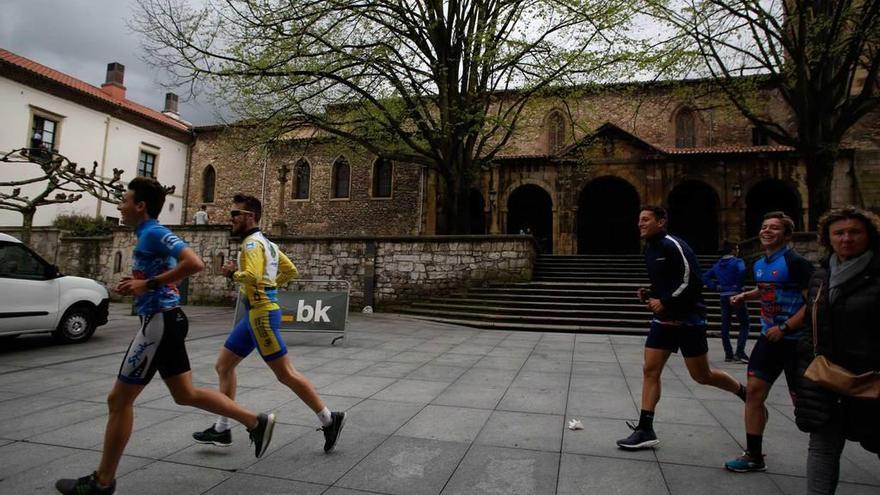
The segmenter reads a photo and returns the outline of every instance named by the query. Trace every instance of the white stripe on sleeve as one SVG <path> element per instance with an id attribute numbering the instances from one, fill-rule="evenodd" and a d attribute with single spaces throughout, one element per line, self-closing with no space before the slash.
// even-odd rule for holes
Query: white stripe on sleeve
<path id="1" fill-rule="evenodd" d="M 681 246 L 679 242 L 671 236 L 667 235 L 666 238 L 674 243 L 678 250 L 682 258 L 683 263 L 684 267 L 684 279 L 681 285 L 672 293 L 672 297 L 677 297 L 688 287 L 689 283 L 690 269 L 688 261 L 684 254 Z"/>

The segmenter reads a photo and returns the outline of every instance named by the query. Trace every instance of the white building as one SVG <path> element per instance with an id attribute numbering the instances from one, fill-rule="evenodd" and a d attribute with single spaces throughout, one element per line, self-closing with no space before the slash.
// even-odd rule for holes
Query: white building
<path id="1" fill-rule="evenodd" d="M 166 94 L 166 107 L 162 113 L 125 99 L 124 66 L 117 63 L 108 64 L 105 84 L 97 87 L 0 48 L 0 153 L 42 144 L 91 171 L 94 162 L 98 163 L 98 174 L 109 179 L 115 167 L 124 170 L 122 181 L 126 183 L 137 175 L 152 175 L 163 184 L 176 186 L 176 193 L 167 197 L 160 221 L 167 224 L 182 224 L 190 143 L 192 139 L 191 125 L 177 115 L 177 95 Z M 86 193 L 75 203 L 46 205 L 36 209 L 34 226 L 51 225 L 57 215 L 72 213 L 104 217 L 119 218 L 114 204 L 99 201 Z M 0 162 L 0 181 L 20 180 L 39 176 L 39 166 L 31 164 L 15 165 Z M 21 226 L 22 217 L 18 212 L 0 209 L 0 226 Z M 44 189 L 38 185 L 22 187 L 21 194 L 31 197 Z"/>

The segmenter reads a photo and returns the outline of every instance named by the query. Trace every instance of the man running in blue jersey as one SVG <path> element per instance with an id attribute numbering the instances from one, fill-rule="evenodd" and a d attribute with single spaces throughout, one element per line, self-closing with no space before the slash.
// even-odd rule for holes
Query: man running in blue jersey
<path id="1" fill-rule="evenodd" d="M 731 304 L 738 305 L 747 300 L 761 300 L 761 310 L 762 332 L 751 353 L 748 368 L 747 397 L 745 409 L 746 449 L 740 456 L 725 463 L 726 469 L 736 472 L 766 471 L 766 466 L 762 450 L 763 434 L 768 418 L 765 402 L 772 386 L 781 373 L 785 372 L 790 394 L 794 393 L 797 376 L 796 347 L 803 330 L 806 291 L 814 268 L 812 264 L 788 246 L 794 231 L 794 221 L 782 211 L 766 213 L 759 235 L 760 240 L 766 255 L 754 263 L 756 289 L 731 297 Z"/>
<path id="2" fill-rule="evenodd" d="M 116 293 L 133 296 L 141 324 L 124 357 L 117 379 L 107 399 L 109 411 L 101 460 L 96 472 L 78 479 L 57 480 L 56 489 L 64 495 L 112 495 L 115 491 L 115 476 L 120 460 L 133 428 L 133 403 L 158 370 L 176 403 L 232 417 L 246 426 L 256 447 L 255 455 L 259 458 L 265 453 L 271 439 L 275 420 L 273 414 L 256 414 L 240 406 L 226 396 L 215 390 L 194 387 L 185 342 L 189 326 L 186 316 L 179 307 L 179 295 L 176 285 L 179 281 L 204 269 L 203 261 L 184 242 L 156 220 L 164 204 L 166 193 L 164 187 L 152 178 L 138 177 L 129 182 L 128 189 L 118 207 L 125 225 L 134 227 L 137 241 L 133 254 L 133 277 L 125 277 L 115 288 Z"/>
<path id="3" fill-rule="evenodd" d="M 233 235 L 243 238 L 237 264 L 229 260 L 223 267 L 224 274 L 241 285 L 240 296 L 245 302 L 246 314 L 235 326 L 220 352 L 215 367 L 218 374 L 220 391 L 234 399 L 237 384 L 235 367 L 255 349 L 282 384 L 287 386 L 316 413 L 325 437 L 324 452 L 333 452 L 347 418 L 345 412 L 329 411 L 310 381 L 294 367 L 280 332 L 281 313 L 276 290 L 298 275 L 296 268 L 287 256 L 273 243 L 267 239 L 259 229 L 262 209 L 261 202 L 253 196 L 238 194 L 233 197 L 233 208 L 230 213 Z M 232 444 L 231 431 L 226 417 L 221 415 L 211 427 L 192 434 L 196 442 L 224 447 Z"/>
<path id="4" fill-rule="evenodd" d="M 699 263 L 688 245 L 682 240 L 666 233 L 667 215 L 665 208 L 655 206 L 643 206 L 639 214 L 638 225 L 641 238 L 646 241 L 645 258 L 651 287 L 638 289 L 637 296 L 653 314 L 650 330 L 645 343 L 642 393 L 640 418 L 637 425 L 627 424 L 633 431 L 629 437 L 616 441 L 621 449 L 635 450 L 654 447 L 660 442 L 653 428 L 654 413 L 661 394 L 661 374 L 671 354 L 680 350 L 690 375 L 698 384 L 710 385 L 735 394 L 744 400 L 746 388 L 726 372 L 710 367 L 707 359 L 708 345 L 706 337 L 706 312 L 701 293 L 702 287 Z"/>

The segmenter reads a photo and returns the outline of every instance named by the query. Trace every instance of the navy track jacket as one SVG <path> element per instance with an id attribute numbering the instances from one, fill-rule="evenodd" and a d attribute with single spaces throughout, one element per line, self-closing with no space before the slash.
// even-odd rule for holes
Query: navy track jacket
<path id="1" fill-rule="evenodd" d="M 664 323 L 695 325 L 705 324 L 706 309 L 702 296 L 702 285 L 700 265 L 691 248 L 682 240 L 668 234 L 664 233 L 647 240 L 645 255 L 646 266 L 651 284 L 651 297 L 660 299 L 665 309 L 663 314 L 655 315 L 655 320 Z"/>

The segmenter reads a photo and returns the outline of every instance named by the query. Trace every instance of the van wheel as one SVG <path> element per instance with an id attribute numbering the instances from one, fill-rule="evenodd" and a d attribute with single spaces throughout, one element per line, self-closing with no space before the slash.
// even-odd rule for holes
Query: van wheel
<path id="1" fill-rule="evenodd" d="M 59 323 L 58 327 L 53 334 L 58 340 L 68 343 L 73 343 L 84 342 L 90 338 L 96 329 L 94 311 L 88 307 L 84 306 L 74 306 L 66 312 Z"/>

